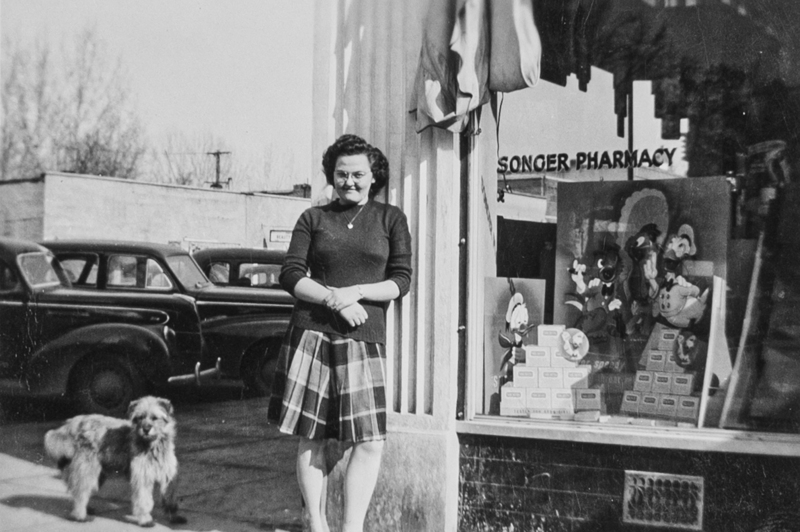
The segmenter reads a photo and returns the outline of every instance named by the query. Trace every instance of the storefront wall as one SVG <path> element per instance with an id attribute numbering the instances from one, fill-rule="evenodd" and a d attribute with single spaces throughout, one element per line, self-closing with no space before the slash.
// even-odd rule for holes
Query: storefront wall
<path id="1" fill-rule="evenodd" d="M 341 0 L 335 3 L 318 2 L 315 16 L 314 121 L 313 157 L 318 160 L 327 145 L 342 133 L 357 133 L 384 150 L 390 160 L 392 180 L 383 200 L 401 207 L 408 216 L 414 243 L 414 277 L 410 295 L 390 307 L 387 351 L 390 386 L 389 436 L 378 484 L 367 518 L 366 530 L 566 530 L 653 530 L 652 521 L 666 516 L 636 515 L 626 520 L 626 473 L 640 471 L 658 480 L 664 473 L 678 477 L 657 481 L 696 528 L 701 515 L 703 531 L 751 530 L 754 524 L 800 501 L 800 441 L 795 434 L 748 431 L 748 427 L 718 428 L 720 411 L 705 413 L 718 424 L 657 422 L 653 419 L 621 425 L 566 420 L 531 419 L 493 415 L 488 407 L 485 347 L 497 338 L 497 330 L 486 330 L 487 279 L 497 276 L 498 216 L 535 222 L 559 222 L 541 198 L 530 198 L 531 211 L 515 197 L 506 204 L 498 192 L 497 130 L 487 107 L 479 135 L 466 139 L 435 127 L 416 134 L 410 105 L 428 2 L 371 2 L 367 0 Z M 688 175 L 719 176 L 740 169 L 734 156 L 717 161 L 708 145 L 696 144 L 694 167 L 660 169 L 679 181 Z M 333 529 L 340 520 L 341 483 L 347 450 L 331 447 L 331 464 L 335 466 L 329 490 L 329 512 Z M 661 130 L 675 140 L 686 134 L 680 111 L 670 107 Z M 582 133 L 610 151 L 626 149 L 616 130 L 606 134 Z M 700 265 L 706 276 L 734 282 L 732 268 L 727 269 L 723 265 Z M 725 344 L 724 314 L 718 314 L 716 343 L 722 353 L 735 352 L 735 343 Z M 554 153 L 599 150 L 593 146 L 572 144 L 563 148 L 536 148 L 529 153 Z M 577 133 L 553 131 L 543 126 L 540 134 L 560 141 L 579 138 Z M 463 240 L 458 221 L 464 206 L 469 237 Z M 466 249 L 467 275 L 459 280 L 459 255 Z M 663 492 L 644 488 L 640 491 L 655 505 Z M 744 8 L 717 2 L 727 18 Z M 326 184 L 320 172 L 313 185 L 317 197 Z M 635 176 L 653 178 L 651 167 L 645 164 Z M 664 102 L 652 99 L 651 110 L 662 114 Z M 570 123 L 572 127 L 596 125 L 591 118 Z M 556 103 L 547 100 L 544 107 L 557 116 Z M 724 310 L 725 296 L 708 303 Z M 459 307 L 466 307 L 466 324 L 459 323 Z M 609 114 L 619 110 L 612 93 Z M 729 246 L 728 250 L 754 249 L 749 241 L 745 247 Z M 652 522 L 647 526 L 632 524 L 638 518 Z M 710 378 L 701 391 L 710 397 Z M 537 116 L 529 116 L 528 122 L 542 125 Z M 467 348 L 459 354 L 459 342 L 462 337 Z M 767 61 L 761 71 L 776 66 Z M 723 374 L 731 373 L 730 360 Z"/>
<path id="2" fill-rule="evenodd" d="M 771 17 L 748 11 L 748 1 L 735 5 L 725 2 L 601 2 L 615 6 L 633 19 L 637 13 L 680 22 L 677 50 L 688 51 L 691 15 L 705 30 L 708 64 L 670 81 L 651 82 L 641 71 L 632 83 L 636 144 L 628 144 L 629 121 L 607 94 L 622 86 L 607 72 L 592 71 L 584 91 L 578 89 L 574 71 L 563 85 L 544 78 L 538 86 L 506 96 L 499 129 L 490 114 L 485 112 L 468 193 L 470 230 L 469 287 L 478 287 L 469 295 L 468 368 L 463 397 L 463 421 L 457 422 L 460 448 L 459 531 L 578 531 L 694 529 L 719 532 L 755 530 L 759 523 L 784 519 L 796 528 L 800 518 L 786 515 L 800 499 L 800 445 L 796 421 L 798 394 L 790 384 L 774 390 L 769 406 L 776 418 L 755 420 L 732 413 L 747 411 L 755 379 L 768 380 L 769 373 L 734 364 L 754 262 L 755 236 L 742 220 L 747 209 L 734 208 L 742 186 L 760 170 L 746 161 L 770 135 L 787 143 L 783 168 L 775 170 L 783 199 L 780 249 L 793 256 L 790 225 L 798 223 L 789 216 L 800 206 L 789 182 L 796 180 L 797 136 L 796 96 L 786 96 L 783 118 L 792 123 L 788 131 L 772 127 L 764 94 L 775 87 L 796 86 L 794 75 L 777 65 L 776 47 L 784 46 L 782 61 L 797 62 L 799 57 L 786 53 L 793 40 L 762 30 Z M 494 305 L 495 290 L 504 291 L 507 303 L 513 293 L 524 294 L 531 323 L 540 324 L 535 280 L 499 277 L 495 260 L 498 250 L 497 217 L 558 224 L 554 324 L 578 327 L 565 300 L 576 289 L 567 272 L 576 258 L 590 270 L 598 260 L 593 247 L 609 237 L 625 244 L 626 231 L 639 231 L 624 215 L 627 198 L 665 194 L 670 205 L 658 227 L 665 233 L 674 234 L 687 221 L 696 224 L 699 252 L 687 278 L 717 277 L 719 297 L 707 307 L 717 322 L 701 333 L 711 343 L 703 387 L 684 396 L 702 403 L 698 419 L 679 419 L 662 411 L 646 414 L 619 412 L 610 397 L 631 390 L 638 370 L 647 371 L 643 363 L 621 371 L 611 366 L 598 370 L 616 353 L 591 349 L 589 390 L 605 396 L 601 411 L 563 414 L 536 405 L 503 411 L 499 393 L 507 374 L 501 363 L 510 346 L 499 337 L 513 338 L 505 305 Z M 630 172 L 637 182 L 627 186 L 626 170 L 610 166 L 575 172 L 577 154 L 638 150 L 654 151 L 675 148 L 673 166 L 643 164 Z M 754 294 L 757 308 L 780 304 L 782 313 L 800 313 L 796 274 L 781 273 L 779 265 L 767 275 L 788 279 L 771 293 L 760 284 Z M 743 55 L 733 59 L 729 51 L 738 45 L 727 40 L 720 26 L 733 24 L 749 35 L 764 58 L 760 72 Z M 558 217 L 550 204 L 542 217 L 541 197 L 530 198 L 520 182 L 528 176 L 558 180 Z M 564 154 L 572 172 L 532 172 L 523 166 L 521 157 L 529 157 L 531 167 L 549 154 Z M 771 358 L 771 366 L 796 370 L 797 335 L 779 333 L 784 355 Z M 543 11 L 563 9 L 567 19 L 589 3 L 533 3 Z M 663 106 L 668 84 L 687 92 L 678 107 Z M 740 84 L 734 99 L 716 76 L 727 68 Z M 523 346 L 537 346 L 536 330 L 520 329 Z M 522 395 L 545 385 L 506 383 Z M 721 185 L 725 175 L 741 184 L 729 194 Z M 576 252 L 572 248 L 578 233 L 589 243 Z M 755 346 L 765 340 L 757 335 L 749 339 Z M 645 478 L 640 487 L 626 479 Z M 769 328 L 762 315 L 761 335 Z M 750 342 L 739 357 L 746 361 Z M 643 209 L 656 220 L 658 211 Z M 713 198 L 702 196 L 716 186 Z M 641 497 L 629 506 L 626 497 Z M 506 315 L 492 322 L 491 313 Z M 693 222 L 706 216 L 709 223 Z M 527 365 L 524 355 L 516 363 Z M 558 65 L 575 65 L 564 59 Z"/>
<path id="3" fill-rule="evenodd" d="M 451 133 L 433 128 L 417 135 L 408 106 L 420 51 L 422 20 L 429 5 L 425 1 L 375 2 L 368 0 L 317 2 L 315 17 L 314 113 L 313 160 L 320 161 L 323 150 L 341 134 L 355 133 L 383 150 L 390 162 L 391 178 L 385 195 L 378 199 L 401 207 L 408 217 L 413 244 L 413 275 L 410 295 L 391 305 L 388 317 L 387 368 L 389 383 L 389 434 L 376 491 L 367 516 L 366 530 L 450 531 L 457 530 L 458 480 L 458 444 L 454 428 L 457 367 L 457 340 L 460 168 L 458 161 L 458 138 Z M 329 484 L 328 510 L 331 529 L 338 529 L 341 518 L 341 482 L 348 452 L 330 447 L 331 461 L 336 465 Z M 320 171 L 312 183 L 312 197 L 322 196 L 326 180 Z"/>

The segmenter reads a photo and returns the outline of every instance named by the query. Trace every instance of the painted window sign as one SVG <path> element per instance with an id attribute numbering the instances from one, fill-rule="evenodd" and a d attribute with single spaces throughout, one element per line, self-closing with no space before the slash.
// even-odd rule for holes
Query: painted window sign
<path id="1" fill-rule="evenodd" d="M 647 167 L 659 167 L 665 164 L 671 166 L 677 148 L 661 148 L 650 151 L 646 149 L 640 150 L 625 150 L 577 152 L 571 159 L 568 153 L 552 153 L 546 154 L 503 156 L 498 159 L 497 173 L 560 172 L 565 172 L 573 169 L 577 170 L 619 169 Z"/>

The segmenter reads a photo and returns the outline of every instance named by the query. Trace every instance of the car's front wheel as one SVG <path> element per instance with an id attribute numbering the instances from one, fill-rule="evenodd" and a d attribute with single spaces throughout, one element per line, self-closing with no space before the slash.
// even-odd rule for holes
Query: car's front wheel
<path id="1" fill-rule="evenodd" d="M 138 371 L 126 361 L 115 355 L 94 356 L 82 362 L 75 370 L 71 387 L 73 400 L 77 410 L 81 413 L 93 413 L 120 417 L 124 416 L 131 401 L 145 394 L 145 385 Z"/>

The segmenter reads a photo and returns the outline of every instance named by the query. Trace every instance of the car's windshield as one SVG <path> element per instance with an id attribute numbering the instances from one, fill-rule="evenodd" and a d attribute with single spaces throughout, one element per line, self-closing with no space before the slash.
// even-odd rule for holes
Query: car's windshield
<path id="1" fill-rule="evenodd" d="M 68 281 L 62 276 L 58 272 L 56 268 L 58 267 L 52 255 L 41 252 L 32 252 L 19 255 L 17 259 L 21 271 L 27 282 L 34 288 L 41 288 L 55 286 L 69 286 Z"/>
<path id="2" fill-rule="evenodd" d="M 174 255 L 167 258 L 167 262 L 175 275 L 184 287 L 195 288 L 204 286 L 210 283 L 206 276 L 189 255 Z"/>

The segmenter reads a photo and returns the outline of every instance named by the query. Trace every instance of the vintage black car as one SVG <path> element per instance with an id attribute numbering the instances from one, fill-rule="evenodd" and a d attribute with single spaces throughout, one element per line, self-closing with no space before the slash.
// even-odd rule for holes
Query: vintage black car
<path id="1" fill-rule="evenodd" d="M 249 248 L 225 247 L 223 248 L 208 248 L 197 251 L 192 254 L 199 265 L 213 283 L 223 286 L 239 286 L 263 288 L 280 288 L 278 279 L 285 255 L 285 251 L 260 248 Z"/>
<path id="2" fill-rule="evenodd" d="M 205 347 L 202 360 L 203 367 L 213 366 L 219 358 L 222 377 L 242 379 L 247 393 L 254 396 L 269 394 L 280 342 L 288 326 L 294 299 L 282 289 L 268 288 L 259 290 L 237 287 L 220 287 L 211 283 L 188 252 L 177 246 L 156 243 L 88 240 L 61 240 L 41 243 L 55 254 L 74 287 L 89 292 L 106 294 L 153 295 L 189 302 L 196 307 L 196 313 Z"/>
<path id="3" fill-rule="evenodd" d="M 195 303 L 188 298 L 177 298 L 164 294 L 117 291 L 104 293 L 73 289 L 67 275 L 49 250 L 32 242 L 0 237 L 0 392 L 4 395 L 49 398 L 66 397 L 74 401 L 78 411 L 118 415 L 123 413 L 132 399 L 172 380 L 176 382 L 214 376 L 219 372 L 212 362 L 202 368 L 205 350 Z"/>

